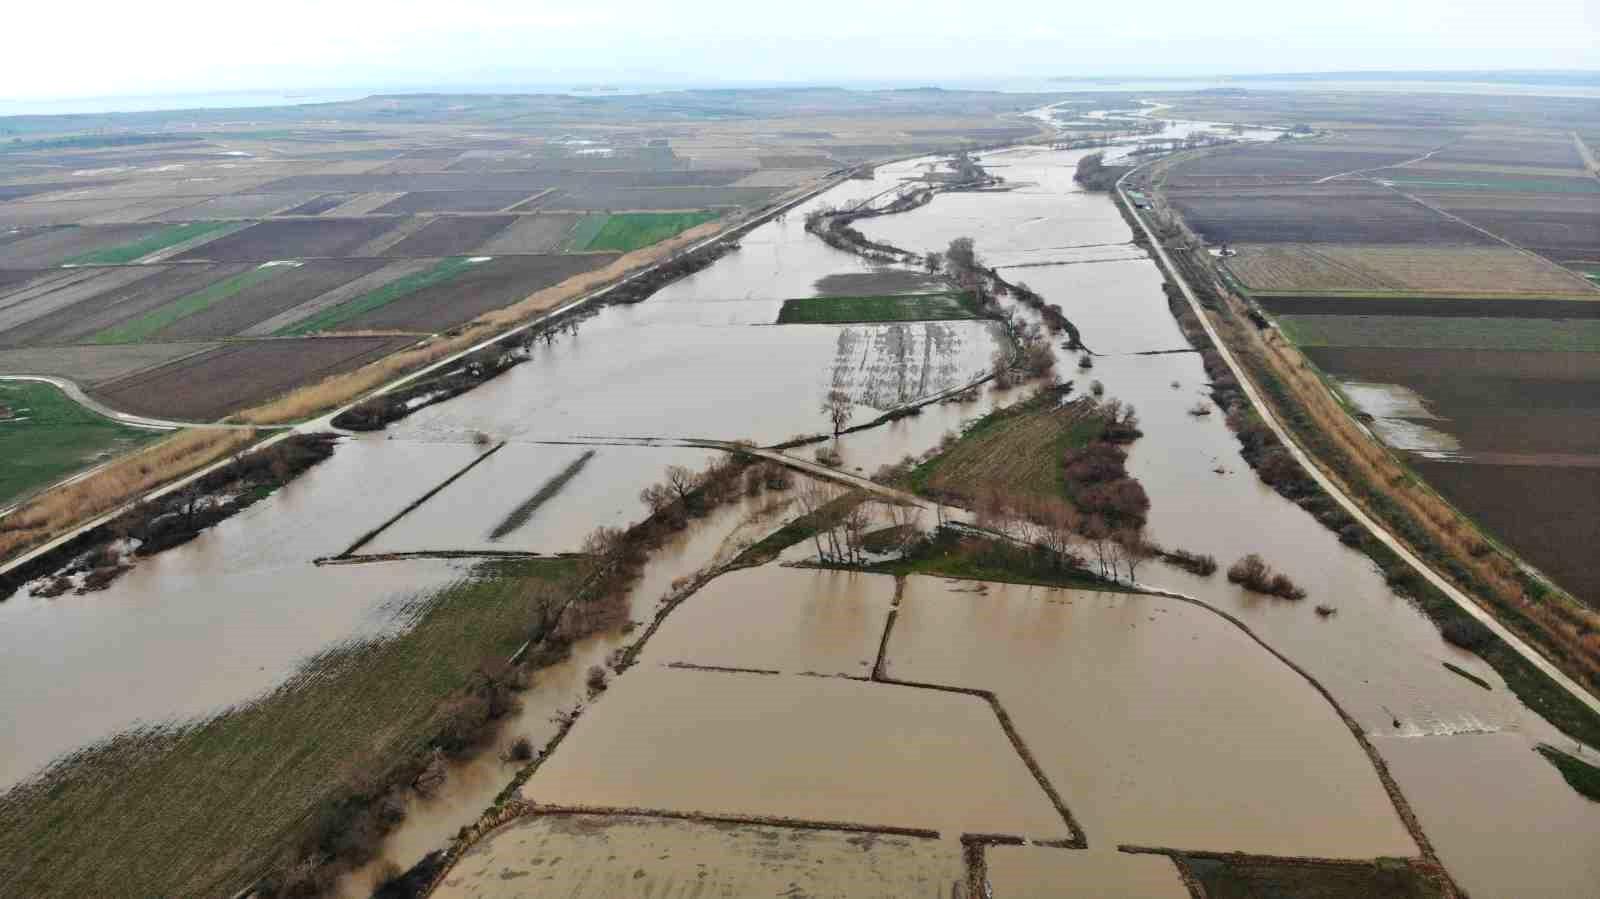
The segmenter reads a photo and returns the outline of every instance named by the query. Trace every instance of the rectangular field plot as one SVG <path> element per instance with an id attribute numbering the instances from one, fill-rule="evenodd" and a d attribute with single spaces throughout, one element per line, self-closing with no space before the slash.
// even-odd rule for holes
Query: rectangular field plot
<path id="1" fill-rule="evenodd" d="M 580 255 L 484 257 L 453 257 L 404 285 L 384 288 L 291 326 L 285 333 L 304 333 L 324 329 L 398 329 L 436 332 L 519 300 L 574 275 L 604 267 L 616 258 L 614 254 L 584 254 Z"/>
<path id="2" fill-rule="evenodd" d="M 1172 861 L 1164 856 L 1120 853 L 1109 847 L 1080 851 L 1065 851 L 1049 847 L 991 846 L 985 852 L 988 876 L 997 897 L 1052 897 L 1056 899 L 1186 899 L 1190 895 Z"/>
<path id="3" fill-rule="evenodd" d="M 1280 316 L 1277 323 L 1299 345 L 1304 346 L 1494 350 L 1600 351 L 1600 319 L 1550 319 L 1491 317 L 1433 317 L 1381 315 L 1313 315 L 1309 316 Z"/>
<path id="4" fill-rule="evenodd" d="M 638 500 L 641 489 L 661 481 L 668 465 L 680 464 L 699 471 L 715 453 L 691 448 L 509 444 L 379 535 L 362 552 L 377 553 L 448 549 L 517 550 L 550 554 L 580 551 L 585 537 L 598 526 L 625 527 L 643 519 L 649 510 Z"/>
<path id="5" fill-rule="evenodd" d="M 682 811 L 933 829 L 948 837 L 967 832 L 1005 833 L 1044 839 L 1067 839 L 1066 826 L 1012 747 L 987 701 L 975 696 L 830 678 L 734 674 L 675 669 L 636 668 L 624 675 L 580 717 L 564 742 L 523 788 L 524 795 L 541 804 Z"/>
<path id="6" fill-rule="evenodd" d="M 594 234 L 583 241 L 581 246 L 576 245 L 578 235 L 574 236 L 574 249 L 589 251 L 606 251 L 627 252 L 649 246 L 716 218 L 717 213 L 698 211 L 677 213 L 634 213 L 606 216 Z"/>
<path id="7" fill-rule="evenodd" d="M 434 894 L 439 899 L 514 899 L 538 894 L 576 899 L 656 899 L 681 896 L 755 897 L 760 896 L 849 897 L 857 899 L 948 899 L 965 877 L 959 850 L 948 842 L 910 837 L 744 825 L 735 826 L 636 816 L 550 814 L 516 820 L 491 834 L 465 853 Z"/>
<path id="8" fill-rule="evenodd" d="M 896 587 L 893 577 L 818 569 L 790 569 L 767 566 L 727 573 L 708 583 L 675 610 L 648 644 L 642 660 L 661 664 L 682 663 L 707 666 L 864 677 L 870 676 Z"/>
<path id="9" fill-rule="evenodd" d="M 67 378 L 86 388 L 121 378 L 184 358 L 201 354 L 217 347 L 215 343 L 180 343 L 107 346 L 84 346 L 0 349 L 0 374 L 36 374 Z"/>
<path id="10" fill-rule="evenodd" d="M 1173 189 L 1168 198 L 1186 221 L 1211 244 L 1274 243 L 1434 244 L 1476 246 L 1493 244 L 1493 239 L 1387 190 L 1336 184 L 1287 188 L 1244 188 L 1228 190 Z"/>
<path id="11" fill-rule="evenodd" d="M 135 413 L 197 421 L 212 421 L 328 375 L 356 368 L 411 342 L 411 337 L 350 337 L 258 341 L 226 344 L 215 349 L 99 386 L 95 394 L 112 407 Z"/>
<path id="12" fill-rule="evenodd" d="M 1528 294 L 1600 298 L 1571 273 L 1543 259 L 1503 246 L 1466 248 L 1280 243 L 1242 245 L 1225 261 L 1228 268 L 1251 292 L 1272 291 L 1307 293 L 1322 291 L 1406 291 L 1456 293 Z"/>
<path id="13" fill-rule="evenodd" d="M 405 214 L 424 212 L 488 212 L 504 210 L 518 205 L 540 190 L 486 191 L 482 190 L 412 191 L 378 208 L 374 212 Z"/>
<path id="14" fill-rule="evenodd" d="M 983 590 L 915 575 L 907 583 L 887 649 L 888 677 L 902 681 L 993 690 L 1029 748 L 1095 845 L 1137 844 L 1273 854 L 1360 858 L 1417 853 L 1365 753 L 1332 707 L 1303 679 L 1225 618 L 1194 604 L 1158 597 L 985 584 Z"/>
<path id="15" fill-rule="evenodd" d="M 365 219 L 278 220 L 264 221 L 181 254 L 176 258 L 226 261 L 264 261 L 341 256 L 397 225 L 393 218 Z"/>
<path id="16" fill-rule="evenodd" d="M 1369 176 L 1405 190 L 1510 192 L 1530 194 L 1600 194 L 1600 181 L 1574 169 L 1571 177 L 1539 176 L 1519 176 L 1497 171 L 1478 172 L 1456 169 L 1430 169 L 1420 166 L 1377 170 Z"/>
<path id="17" fill-rule="evenodd" d="M 18 345 L 30 342 L 29 333 L 39 333 L 39 326 L 27 327 L 32 323 L 70 309 L 83 300 L 161 274 L 163 267 L 139 267 L 60 269 L 47 270 L 14 287 L 0 296 L 0 345 Z"/>
<path id="18" fill-rule="evenodd" d="M 539 202 L 539 209 L 557 211 L 577 210 L 582 211 L 624 210 L 635 211 L 671 211 L 691 209 L 742 207 L 758 207 L 770 201 L 777 191 L 770 188 L 738 187 L 673 187 L 655 188 L 588 187 L 556 190 Z"/>
<path id="19" fill-rule="evenodd" d="M 826 323 L 837 324 L 900 321 L 921 321 L 975 319 L 979 317 L 975 303 L 968 293 L 941 292 L 937 293 L 871 296 L 839 296 L 784 300 L 778 319 L 779 324 Z"/>
<path id="20" fill-rule="evenodd" d="M 1444 209 L 1515 243 L 1556 261 L 1581 260 L 1600 260 L 1600 197 L 1580 196 L 1467 195 L 1456 193 L 1428 193 L 1427 198 Z"/>
<path id="21" fill-rule="evenodd" d="M 436 218 L 415 232 L 382 251 L 379 255 L 390 257 L 439 257 L 469 254 L 505 229 L 516 220 L 516 216 L 454 216 Z"/>
<path id="22" fill-rule="evenodd" d="M 1456 317 L 1482 318 L 1492 317 L 1547 319 L 1590 319 L 1600 317 L 1600 292 L 1592 299 L 1547 299 L 1526 295 L 1492 295 L 1466 296 L 1403 294 L 1388 292 L 1374 292 L 1367 294 L 1356 293 L 1308 295 L 1270 294 L 1258 297 L 1259 304 L 1269 311 L 1281 315 L 1306 316 L 1328 315 L 1347 316 L 1392 316 L 1441 318 Z"/>
<path id="23" fill-rule="evenodd" d="M 517 216 L 512 223 L 481 246 L 479 251 L 486 255 L 511 255 L 544 254 L 556 252 L 566 243 L 575 225 L 585 216 L 575 214 L 542 214 Z"/>

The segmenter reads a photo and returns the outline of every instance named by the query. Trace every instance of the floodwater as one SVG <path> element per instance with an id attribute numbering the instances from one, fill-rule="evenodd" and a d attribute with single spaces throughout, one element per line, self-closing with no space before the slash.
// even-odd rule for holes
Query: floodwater
<path id="1" fill-rule="evenodd" d="M 683 811 L 934 829 L 947 839 L 962 833 L 1006 833 L 1038 839 L 1066 839 L 1068 829 L 1010 744 L 988 702 L 976 696 L 836 678 L 732 673 L 638 666 L 618 678 L 602 700 L 582 716 L 557 751 L 523 788 L 523 795 L 539 804 Z"/>
<path id="2" fill-rule="evenodd" d="M 902 681 L 993 690 L 1094 846 L 1130 844 L 1263 854 L 1338 857 L 1412 856 L 1417 852 L 1370 762 L 1331 706 L 1304 679 L 1219 615 L 1188 602 L 1160 597 L 992 584 L 982 585 L 909 577 L 887 650 L 887 677 Z"/>
<path id="3" fill-rule="evenodd" d="M 830 570 L 766 567 L 730 572 L 711 581 L 675 610 L 648 644 L 642 658 L 643 662 L 767 670 L 780 672 L 870 677 L 885 622 L 894 601 L 895 583 L 891 577 Z"/>
<path id="4" fill-rule="evenodd" d="M 391 634 L 407 617 L 399 613 L 414 599 L 436 591 L 464 575 L 465 565 L 421 559 L 392 566 L 312 566 L 311 559 L 333 554 L 415 498 L 423 490 L 413 482 L 392 482 L 370 463 L 375 455 L 399 459 L 422 482 L 441 480 L 477 455 L 470 446 L 391 445 L 360 439 L 343 443 L 335 454 L 269 498 L 209 530 L 190 543 L 145 560 L 103 592 L 44 599 L 20 593 L 0 605 L 0 701 L 8 725 L 0 731 L 0 787 L 31 776 L 52 759 L 125 730 L 198 720 L 267 692 L 291 676 L 308 657 L 335 644 Z"/>
<path id="5" fill-rule="evenodd" d="M 510 899 L 534 895 L 556 895 L 578 899 L 778 896 L 949 899 L 965 877 L 959 848 L 942 841 L 910 837 L 757 826 L 740 827 L 636 816 L 546 815 L 521 819 L 488 836 L 464 856 L 434 894 L 441 899 Z"/>
<path id="6" fill-rule="evenodd" d="M 837 381 L 852 393 L 858 422 L 983 371 L 999 341 L 991 326 L 772 326 L 781 299 L 824 291 L 831 275 L 872 276 L 879 269 L 803 233 L 804 207 L 747 235 L 738 251 L 635 306 L 604 308 L 489 384 L 341 449 L 288 488 L 188 545 L 147 561 L 103 594 L 0 603 L 0 696 L 10 726 L 0 741 L 0 783 L 13 783 L 60 754 L 133 726 L 203 716 L 271 689 L 318 649 L 396 628 L 395 608 L 462 575 L 462 567 L 431 560 L 316 568 L 309 560 L 334 553 L 473 459 L 473 431 L 514 442 L 398 523 L 377 545 L 409 549 L 482 548 L 486 533 L 563 465 L 535 444 L 587 436 L 751 438 L 765 443 L 826 429 L 819 400 Z M 1081 193 L 1070 180 L 1082 152 L 1026 148 L 983 155 L 1015 191 L 940 195 L 924 209 L 859 222 L 866 234 L 918 252 L 942 248 L 959 235 L 1066 311 L 1096 355 L 1089 379 L 1138 408 L 1145 437 L 1131 448 L 1130 469 L 1151 495 L 1150 534 L 1162 543 L 1231 560 L 1256 551 L 1311 592 L 1302 603 L 1253 596 L 1226 583 L 1148 564 L 1140 576 L 1232 613 L 1322 683 L 1374 739 L 1456 878 L 1474 895 L 1571 896 L 1598 881 L 1600 805 L 1579 798 L 1530 747 L 1572 744 L 1521 705 L 1486 664 L 1445 644 L 1427 620 L 1389 590 L 1372 564 L 1254 478 L 1219 415 L 1189 416 L 1206 385 L 1199 358 L 1186 345 L 1167 309 L 1157 270 L 1130 250 L 1128 227 L 1107 197 Z M 1365 757 L 1319 695 L 1225 622 L 1186 603 L 1124 598 L 1048 602 L 994 586 L 986 596 L 903 597 L 891 674 L 994 681 L 1026 741 L 1074 749 L 1036 753 L 1097 846 L 1171 838 L 1186 847 L 1361 854 L 1411 853 Z M 938 827 L 947 836 L 979 829 L 1058 839 L 1065 828 L 980 697 L 789 672 L 858 670 L 882 620 L 883 590 L 813 576 L 807 585 L 770 566 L 691 598 L 669 618 L 641 664 L 613 682 L 525 791 L 532 799 Z M 784 502 L 762 497 L 716 511 L 657 551 L 630 598 L 633 620 L 646 623 L 675 581 L 731 555 L 782 520 Z M 515 547 L 557 552 L 555 542 L 643 511 L 627 501 L 659 474 L 665 452 L 637 449 L 647 470 L 588 484 L 585 471 L 507 540 Z M 385 852 L 407 866 L 479 815 L 513 771 L 489 754 L 457 769 L 440 797 L 418 801 Z M 936 403 L 914 416 L 837 440 L 847 467 L 864 470 L 930 449 L 943 434 L 1013 396 L 984 388 L 974 403 Z M 569 661 L 541 672 L 503 738 L 549 739 L 553 716 L 585 701 L 584 672 L 628 638 L 619 632 L 580 642 Z M 844 184 L 806 205 L 857 203 L 918 172 L 915 159 Z M 1052 876 L 1027 846 L 996 869 L 1014 885 Z M 762 659 L 774 676 L 671 669 L 664 662 L 723 665 Z M 1442 668 L 1446 660 L 1491 682 L 1488 692 Z M 1185 811 L 1178 797 L 1214 812 L 1208 823 Z M 603 447 L 593 466 L 636 451 Z M 1190 728 L 1139 717 L 1151 708 Z M 1074 372 L 1075 354 L 1061 353 L 1060 372 Z M 918 634 L 944 635 L 918 651 Z"/>
<path id="7" fill-rule="evenodd" d="M 413 552 L 444 549 L 540 552 L 548 554 L 579 551 L 585 538 L 596 526 L 624 527 L 643 519 L 649 510 L 638 497 L 644 488 L 663 481 L 666 468 L 678 464 L 699 472 L 720 453 L 692 448 L 515 443 L 506 445 L 362 548 L 363 553 Z M 495 540 L 494 532 L 548 483 L 587 453 L 592 453 L 560 490 L 534 509 L 526 521 Z"/>

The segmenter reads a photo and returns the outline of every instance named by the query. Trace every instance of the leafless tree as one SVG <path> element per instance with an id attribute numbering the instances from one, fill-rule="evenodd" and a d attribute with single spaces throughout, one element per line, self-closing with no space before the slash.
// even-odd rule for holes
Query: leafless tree
<path id="1" fill-rule="evenodd" d="M 687 508 L 691 493 L 702 483 L 700 474 L 682 465 L 672 465 L 666 469 L 666 486 Z"/>
<path id="2" fill-rule="evenodd" d="M 873 523 L 865 502 L 857 505 L 846 514 L 842 522 L 843 531 L 847 556 L 850 562 L 859 564 L 862 560 L 863 538 Z"/>
<path id="3" fill-rule="evenodd" d="M 825 561 L 828 557 L 823 548 L 821 528 L 818 524 L 819 512 L 836 498 L 836 492 L 832 485 L 819 480 L 807 480 L 796 492 L 796 499 L 805 517 L 813 522 L 813 538 L 818 558 Z"/>
<path id="4" fill-rule="evenodd" d="M 853 404 L 847 391 L 838 387 L 833 387 L 828 393 L 821 406 L 823 412 L 832 425 L 834 437 L 837 437 L 848 424 L 853 414 Z"/>
<path id="5" fill-rule="evenodd" d="M 639 495 L 640 500 L 655 514 L 663 512 L 675 502 L 677 497 L 672 489 L 664 485 L 656 484 L 644 488 Z"/>

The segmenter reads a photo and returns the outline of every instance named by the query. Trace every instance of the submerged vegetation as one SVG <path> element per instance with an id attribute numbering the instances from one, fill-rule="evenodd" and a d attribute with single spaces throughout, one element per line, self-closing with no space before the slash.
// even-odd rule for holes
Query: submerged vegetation
<path id="1" fill-rule="evenodd" d="M 1561 772 L 1563 777 L 1573 789 L 1592 801 L 1600 802 L 1600 767 L 1548 745 L 1542 744 L 1537 747 L 1537 751 Z"/>
<path id="2" fill-rule="evenodd" d="M 969 293 L 947 291 L 934 293 L 869 296 L 828 296 L 785 300 L 780 312 L 777 324 L 818 323 L 835 324 L 969 319 L 978 318 L 981 314 Z"/>

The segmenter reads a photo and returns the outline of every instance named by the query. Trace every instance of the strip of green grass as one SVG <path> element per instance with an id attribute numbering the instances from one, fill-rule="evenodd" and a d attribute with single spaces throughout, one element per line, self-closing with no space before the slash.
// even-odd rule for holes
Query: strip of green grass
<path id="1" fill-rule="evenodd" d="M 588 251 L 607 251 L 628 252 L 655 244 L 718 217 L 716 213 L 708 211 L 690 211 L 663 213 L 629 213 L 609 215 L 595 234 L 581 244 L 574 241 L 574 245 Z M 583 228 L 587 223 L 586 219 L 579 227 Z"/>
<path id="2" fill-rule="evenodd" d="M 159 436 L 161 432 L 123 426 L 84 408 L 53 385 L 31 382 L 0 382 L 0 404 L 10 409 L 11 416 L 0 420 L 0 504 L 49 484 L 89 464 L 101 453 L 125 451 Z"/>
<path id="3" fill-rule="evenodd" d="M 349 645 L 313 658 L 290 683 L 265 698 L 183 731 L 134 733 L 92 750 L 7 795 L 0 805 L 0 858 L 9 859 L 4 891 L 8 895 L 39 897 L 126 896 L 232 896 L 299 833 L 344 779 L 372 775 L 424 746 L 438 730 L 442 704 L 460 689 L 484 660 L 504 660 L 523 643 L 540 602 L 538 582 L 554 583 L 558 592 L 574 582 L 578 560 L 542 559 L 480 566 L 471 577 L 424 599 L 414 627 L 392 639 Z"/>
<path id="4" fill-rule="evenodd" d="M 1301 346 L 1557 351 L 1600 351 L 1600 319 L 1546 319 L 1495 317 L 1438 317 L 1383 315 L 1289 315 L 1275 316 L 1278 323 L 1294 342 Z"/>
<path id="5" fill-rule="evenodd" d="M 116 265 L 129 263 L 152 253 L 201 236 L 221 231 L 239 228 L 242 223 L 223 221 L 208 221 L 181 224 L 168 227 L 139 240 L 118 246 L 87 252 L 68 259 L 64 264 L 79 265 Z"/>
<path id="6" fill-rule="evenodd" d="M 778 318 L 778 324 L 834 324 L 977 319 L 980 313 L 971 295 L 965 292 L 939 292 L 935 293 L 870 296 L 817 297 L 785 300 Z"/>
<path id="7" fill-rule="evenodd" d="M 1237 281 L 1232 281 L 1238 291 L 1251 298 L 1262 299 L 1308 297 L 1330 299 L 1415 299 L 1420 301 L 1437 300 L 1573 300 L 1600 301 L 1600 294 L 1578 290 L 1576 284 L 1572 293 L 1545 292 L 1541 293 L 1524 293 L 1497 291 L 1469 291 L 1459 290 L 1427 292 L 1412 289 L 1370 290 L 1252 289 L 1239 286 Z"/>
<path id="8" fill-rule="evenodd" d="M 931 539 L 922 543 L 906 557 L 863 567 L 868 571 L 901 575 L 919 574 L 951 578 L 1113 592 L 1137 592 L 1126 585 L 1102 579 L 1087 570 L 1061 567 L 1055 559 L 1029 548 L 1007 544 L 1000 541 L 959 534 L 948 528 L 940 528 Z"/>
<path id="9" fill-rule="evenodd" d="M 1600 768 L 1551 746 L 1541 744 L 1535 749 L 1556 767 L 1571 786 L 1586 798 L 1600 802 Z"/>
<path id="10" fill-rule="evenodd" d="M 588 246 L 599 234 L 610 218 L 610 214 L 602 213 L 591 213 L 580 219 L 573 227 L 563 244 L 565 250 L 574 252 L 586 250 Z"/>
<path id="11" fill-rule="evenodd" d="M 292 267 L 287 265 L 263 265 L 211 284 L 199 291 L 170 302 L 130 320 L 98 332 L 90 338 L 91 342 L 99 344 L 135 343 L 146 339 L 177 322 L 227 300 L 246 289 L 269 279 Z"/>
<path id="12" fill-rule="evenodd" d="M 279 330 L 275 336 L 291 336 L 302 335 L 331 328 L 389 304 L 419 290 L 450 280 L 475 263 L 471 257 L 449 257 L 430 268 L 395 280 L 361 296 L 323 311 Z"/>

